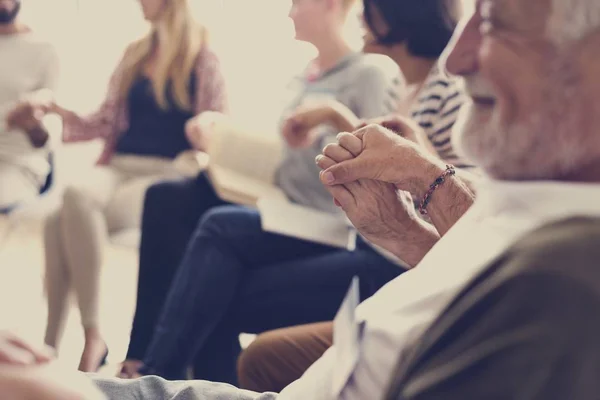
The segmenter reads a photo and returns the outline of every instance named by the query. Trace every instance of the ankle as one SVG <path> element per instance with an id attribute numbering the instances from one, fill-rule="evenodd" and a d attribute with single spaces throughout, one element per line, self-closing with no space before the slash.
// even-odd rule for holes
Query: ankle
<path id="1" fill-rule="evenodd" d="M 100 331 L 98 327 L 93 326 L 95 327 L 85 327 L 84 330 L 84 335 L 86 343 L 100 342 L 104 342 L 104 340 Z"/>

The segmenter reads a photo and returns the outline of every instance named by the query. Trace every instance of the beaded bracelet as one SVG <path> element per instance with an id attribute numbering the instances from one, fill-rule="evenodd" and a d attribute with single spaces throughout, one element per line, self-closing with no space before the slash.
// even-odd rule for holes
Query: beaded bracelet
<path id="1" fill-rule="evenodd" d="M 426 208 L 431 200 L 431 197 L 433 193 L 441 184 L 445 182 L 446 178 L 456 174 L 455 168 L 451 165 L 447 165 L 445 171 L 432 183 L 427 191 L 424 196 L 420 204 L 419 208 L 419 212 L 423 215 L 427 215 L 427 211 Z"/>

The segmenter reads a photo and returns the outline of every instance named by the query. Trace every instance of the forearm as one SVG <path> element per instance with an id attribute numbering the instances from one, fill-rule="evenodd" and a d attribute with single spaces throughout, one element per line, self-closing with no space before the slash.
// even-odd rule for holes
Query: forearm
<path id="1" fill-rule="evenodd" d="M 340 103 L 336 102 L 330 106 L 331 122 L 336 128 L 339 132 L 353 132 L 359 124 L 360 120 L 349 108 L 344 105 Z"/>
<path id="2" fill-rule="evenodd" d="M 421 220 L 415 220 L 413 224 L 392 229 L 394 232 L 384 237 L 374 237 L 364 236 L 373 244 L 384 249 L 405 263 L 411 268 L 416 266 L 437 242 L 440 238 L 439 232 L 429 224 Z"/>
<path id="3" fill-rule="evenodd" d="M 425 256 L 438 241 L 440 237 L 439 233 L 430 225 L 424 222 L 420 222 L 411 229 L 405 232 L 402 238 L 389 243 L 389 246 L 384 247 L 398 258 L 405 262 L 410 268 L 417 266 Z"/>

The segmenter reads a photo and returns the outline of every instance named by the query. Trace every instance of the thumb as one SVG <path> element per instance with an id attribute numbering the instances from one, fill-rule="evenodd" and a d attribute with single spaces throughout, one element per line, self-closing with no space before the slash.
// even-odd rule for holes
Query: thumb
<path id="1" fill-rule="evenodd" d="M 321 172 L 321 180 L 324 185 L 337 185 L 352 182 L 361 179 L 369 179 L 371 176 L 369 164 L 364 157 L 359 156 L 359 157 L 336 164 Z"/>

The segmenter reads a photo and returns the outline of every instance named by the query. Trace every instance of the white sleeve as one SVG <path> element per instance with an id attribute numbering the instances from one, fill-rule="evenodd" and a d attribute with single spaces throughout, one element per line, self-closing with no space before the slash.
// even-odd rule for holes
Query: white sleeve
<path id="1" fill-rule="evenodd" d="M 398 359 L 399 346 L 398 338 L 383 325 L 376 324 L 370 328 L 366 327 L 362 341 L 359 360 L 342 391 L 339 396 L 333 397 L 333 382 L 336 369 L 335 351 L 333 346 L 327 352 L 307 370 L 302 377 L 286 387 L 280 394 L 277 400 L 353 400 L 380 399 L 388 385 L 391 374 Z"/>
<path id="2" fill-rule="evenodd" d="M 54 96 L 58 88 L 60 76 L 60 63 L 59 56 L 54 46 L 48 44 L 43 62 L 44 68 L 39 86 L 39 90 L 49 90 Z M 47 145 L 52 146 L 61 141 L 63 124 L 61 118 L 54 114 L 48 114 L 43 118 L 42 123 L 44 127 L 50 135 L 50 139 Z"/>
<path id="3" fill-rule="evenodd" d="M 334 400 L 332 397 L 332 384 L 333 378 L 335 353 L 333 346 L 324 353 L 322 357 L 318 360 L 305 372 L 303 376 L 282 390 L 277 400 L 303 400 L 307 399 L 316 400 Z"/>

